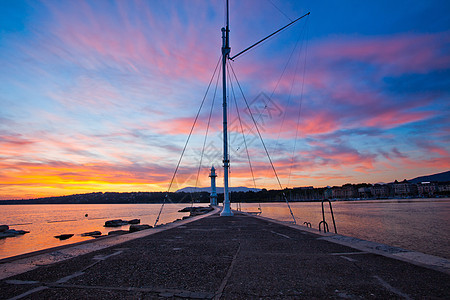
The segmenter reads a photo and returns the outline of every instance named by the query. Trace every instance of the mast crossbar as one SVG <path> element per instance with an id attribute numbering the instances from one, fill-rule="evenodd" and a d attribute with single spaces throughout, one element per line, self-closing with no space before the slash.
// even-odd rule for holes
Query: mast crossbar
<path id="1" fill-rule="evenodd" d="M 257 42 L 233 56 L 229 59 L 233 60 L 242 54 L 246 52 L 264 41 L 276 34 L 285 29 L 306 16 L 307 16 L 311 13 L 309 11 L 308 13 L 300 17 L 288 24 L 276 31 L 264 38 Z"/>

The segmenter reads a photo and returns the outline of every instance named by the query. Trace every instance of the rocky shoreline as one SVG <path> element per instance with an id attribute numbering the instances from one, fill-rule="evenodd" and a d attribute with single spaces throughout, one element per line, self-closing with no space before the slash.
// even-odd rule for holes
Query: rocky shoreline
<path id="1" fill-rule="evenodd" d="M 6 238 L 9 237 L 13 237 L 26 234 L 27 233 L 29 233 L 29 231 L 24 230 L 20 230 L 10 229 L 8 225 L 0 225 L 0 239 Z"/>
<path id="2" fill-rule="evenodd" d="M 101 232 L 97 230 L 95 231 L 82 233 L 80 236 L 90 237 L 94 238 L 103 237 L 109 235 L 114 235 L 131 233 L 152 228 L 153 226 L 146 224 L 140 224 L 140 219 L 125 220 L 119 219 L 114 219 L 105 221 L 104 227 L 120 227 L 130 225 L 129 230 L 117 230 L 111 231 L 106 235 Z M 199 215 L 205 214 L 214 210 L 214 208 L 210 206 L 206 207 L 186 207 L 178 211 L 181 212 L 189 212 L 189 216 L 185 216 L 181 219 L 178 219 L 172 222 L 175 222 Z M 0 239 L 10 237 L 14 237 L 28 233 L 30 232 L 25 230 L 20 230 L 10 229 L 8 225 L 0 225 Z M 69 239 L 76 234 L 70 233 L 62 233 L 64 234 L 55 235 L 54 237 L 61 240 L 65 240 Z M 160 224 L 155 227 L 163 226 L 167 224 Z"/>

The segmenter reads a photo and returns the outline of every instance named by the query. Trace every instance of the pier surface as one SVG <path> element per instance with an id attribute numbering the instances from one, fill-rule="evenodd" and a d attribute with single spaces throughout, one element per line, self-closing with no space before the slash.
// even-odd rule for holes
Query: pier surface
<path id="1" fill-rule="evenodd" d="M 419 298 L 450 299 L 450 274 L 395 259 L 334 243 L 319 235 L 262 219 L 240 214 L 230 217 L 219 217 L 218 213 L 151 234 L 110 246 L 58 262 L 35 266 L 31 270 L 0 280 L 1 299 L 160 299 L 168 298 L 219 299 L 319 299 L 325 298 L 340 299 L 415 299 Z"/>

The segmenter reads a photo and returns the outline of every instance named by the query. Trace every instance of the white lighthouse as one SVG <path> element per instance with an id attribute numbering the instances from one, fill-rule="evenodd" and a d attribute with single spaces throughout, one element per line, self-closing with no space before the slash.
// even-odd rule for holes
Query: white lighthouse
<path id="1" fill-rule="evenodd" d="M 217 175 L 216 175 L 214 166 L 212 166 L 210 175 L 209 176 L 211 179 L 211 188 L 210 201 L 210 205 L 218 205 L 216 187 L 216 179 Z"/>

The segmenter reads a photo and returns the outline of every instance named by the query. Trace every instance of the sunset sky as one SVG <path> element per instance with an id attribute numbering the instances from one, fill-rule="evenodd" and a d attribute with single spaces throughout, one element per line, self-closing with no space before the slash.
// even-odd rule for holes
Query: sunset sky
<path id="1" fill-rule="evenodd" d="M 150 1 L 40 1 L 0 0 L 0 199 L 19 199 L 93 192 L 166 191 L 221 53 L 221 29 L 224 25 L 224 1 L 196 1 L 192 0 Z M 307 12 L 312 14 L 231 63 L 275 165 L 283 187 L 313 186 L 317 187 L 366 182 L 373 183 L 407 179 L 450 170 L 450 1 L 330 1 L 230 0 L 231 56 Z M 218 170 L 218 185 L 223 186 L 221 126 L 222 122 L 220 80 L 215 97 L 217 74 L 214 78 L 171 191 L 187 186 L 207 186 L 209 168 L 214 164 Z M 254 187 L 236 108 L 237 103 L 248 146 L 257 188 L 279 188 L 234 77 L 229 90 L 229 106 L 231 169 L 230 185 Z M 205 148 L 198 183 L 196 178 L 204 142 Z M 212 116 L 206 143 L 204 139 L 210 112 Z"/>

